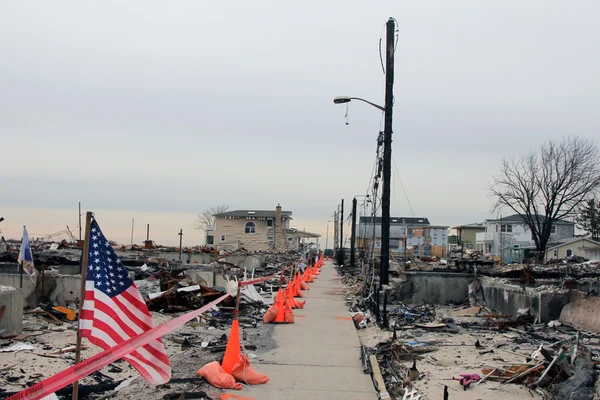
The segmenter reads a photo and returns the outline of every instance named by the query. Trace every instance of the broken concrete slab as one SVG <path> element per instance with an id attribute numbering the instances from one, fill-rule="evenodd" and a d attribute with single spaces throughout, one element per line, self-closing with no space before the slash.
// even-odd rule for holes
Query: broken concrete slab
<path id="1" fill-rule="evenodd" d="M 4 310 L 0 318 L 0 332 L 18 334 L 22 332 L 23 316 L 23 291 L 11 286 L 0 286 L 0 310 Z"/>
<path id="2" fill-rule="evenodd" d="M 569 292 L 569 303 L 563 307 L 559 320 L 562 323 L 577 329 L 600 332 L 600 313 L 597 312 L 600 310 L 600 297 L 589 295 L 579 291 L 573 290 Z"/>

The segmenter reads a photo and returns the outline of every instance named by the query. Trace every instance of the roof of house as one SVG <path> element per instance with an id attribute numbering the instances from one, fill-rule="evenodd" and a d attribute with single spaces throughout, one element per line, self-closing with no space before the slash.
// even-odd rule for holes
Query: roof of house
<path id="1" fill-rule="evenodd" d="M 286 230 L 287 232 L 294 235 L 294 236 L 302 238 L 302 237 L 309 238 L 317 238 L 322 236 L 319 234 L 295 228 L 290 228 Z"/>
<path id="2" fill-rule="evenodd" d="M 415 225 L 423 226 L 430 225 L 429 219 L 422 217 L 390 217 L 390 224 L 404 225 L 404 224 L 408 226 Z M 382 217 L 377 217 L 361 216 L 359 222 L 360 223 L 372 224 L 373 222 L 376 224 L 382 224 Z"/>
<path id="3" fill-rule="evenodd" d="M 556 245 L 545 250 L 547 251 L 559 248 L 567 245 L 571 245 L 580 241 L 584 241 L 589 242 L 593 245 L 589 247 L 600 247 L 600 242 L 597 242 L 592 240 L 588 238 L 574 238 L 563 241 L 557 245 Z M 586 246 L 581 246 L 584 247 Z"/>
<path id="4" fill-rule="evenodd" d="M 486 219 L 486 222 L 514 222 L 525 223 L 523 216 L 519 214 L 514 214 L 512 215 L 500 218 L 492 219 Z M 558 219 L 553 222 L 553 223 L 570 225 L 574 225 L 574 222 Z M 537 215 L 537 218 L 541 221 L 543 221 L 546 217 L 542 215 Z"/>
<path id="5" fill-rule="evenodd" d="M 485 225 L 484 227 L 483 223 L 472 223 L 470 224 L 465 224 L 457 226 L 452 227 L 452 229 L 485 229 Z"/>
<path id="6" fill-rule="evenodd" d="M 235 210 L 222 213 L 214 214 L 215 217 L 225 217 L 244 218 L 248 217 L 269 218 L 276 218 L 276 211 L 272 210 Z M 292 219 L 292 211 L 281 211 L 282 219 Z"/>

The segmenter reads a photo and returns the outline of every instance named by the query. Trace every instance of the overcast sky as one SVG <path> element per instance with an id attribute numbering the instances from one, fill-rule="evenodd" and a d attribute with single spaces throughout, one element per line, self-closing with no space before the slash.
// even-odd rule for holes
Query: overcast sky
<path id="1" fill-rule="evenodd" d="M 192 234 L 190 222 L 201 209 L 224 201 L 234 209 L 273 209 L 278 203 L 294 213 L 294 226 L 325 234 L 327 221 L 343 197 L 348 205 L 354 195 L 366 193 L 375 156 L 376 137 L 382 123 L 380 112 L 362 103 L 350 103 L 347 126 L 344 106 L 331 103 L 335 95 L 352 95 L 383 104 L 384 80 L 379 58 L 379 43 L 386 20 L 392 15 L 398 22 L 395 81 L 392 215 L 413 215 L 398 180 L 402 181 L 415 214 L 429 218 L 432 223 L 452 225 L 480 221 L 491 216 L 488 184 L 504 155 L 525 152 L 547 141 L 569 135 L 599 138 L 600 56 L 598 50 L 600 3 L 596 1 L 529 0 L 379 1 L 176 1 L 6 1 L 0 3 L 0 216 L 7 218 L 0 226 L 5 236 L 19 237 L 22 224 L 37 234 L 52 233 L 76 224 L 78 200 L 95 213 L 108 238 L 127 243 L 132 216 L 138 221 L 137 243 L 144 239 L 144 225 L 150 222 L 156 242 L 176 244 L 178 228 L 184 228 L 186 245 L 196 244 L 200 236 Z"/>

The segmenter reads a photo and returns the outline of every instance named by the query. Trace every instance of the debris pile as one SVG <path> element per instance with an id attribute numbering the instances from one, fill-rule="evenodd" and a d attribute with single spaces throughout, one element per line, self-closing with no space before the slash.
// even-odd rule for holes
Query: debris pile
<path id="1" fill-rule="evenodd" d="M 448 260 L 452 265 L 459 266 L 476 266 L 493 265 L 500 261 L 500 258 L 494 256 L 490 254 L 485 254 L 480 251 L 468 249 L 463 250 L 459 247 L 458 247 L 448 254 Z"/>

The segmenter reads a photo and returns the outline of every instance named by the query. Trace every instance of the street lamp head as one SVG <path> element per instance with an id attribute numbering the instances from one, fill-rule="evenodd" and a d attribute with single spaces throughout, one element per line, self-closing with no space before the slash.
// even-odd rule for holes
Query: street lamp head
<path id="1" fill-rule="evenodd" d="M 338 96 L 333 99 L 334 104 L 340 104 L 347 103 L 351 101 L 351 97 L 347 96 Z"/>

